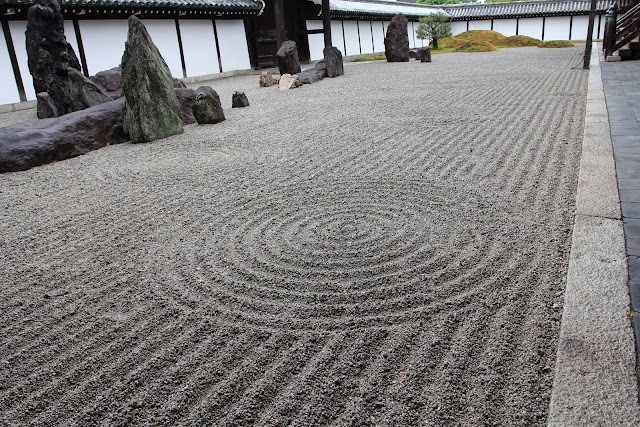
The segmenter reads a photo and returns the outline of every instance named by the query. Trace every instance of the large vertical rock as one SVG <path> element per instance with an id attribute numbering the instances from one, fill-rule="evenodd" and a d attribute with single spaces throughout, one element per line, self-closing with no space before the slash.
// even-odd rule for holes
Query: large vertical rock
<path id="1" fill-rule="evenodd" d="M 402 14 L 397 14 L 392 20 L 388 27 L 384 41 L 386 58 L 388 62 L 405 62 L 409 61 L 409 43 L 407 25 L 408 27 L 408 19 Z"/>
<path id="2" fill-rule="evenodd" d="M 129 32 L 121 65 L 122 71 L 123 90 L 125 97 L 124 127 L 133 142 L 148 142 L 184 132 L 179 102 L 174 89 L 171 74 L 165 62 L 141 21 L 133 15 L 129 19 Z"/>
<path id="3" fill-rule="evenodd" d="M 296 74 L 301 72 L 301 69 L 298 55 L 296 43 L 290 40 L 286 40 L 281 45 L 276 54 L 279 70 L 281 75 L 286 74 Z"/>
<path id="4" fill-rule="evenodd" d="M 64 36 L 64 20 L 57 0 L 38 0 L 38 2 L 29 8 L 26 35 L 26 47 L 28 58 L 28 67 L 33 79 L 34 88 L 36 93 L 41 93 L 45 92 L 49 94 L 49 101 L 54 108 L 49 111 L 58 115 L 70 112 L 71 83 L 68 77 L 68 68 L 80 70 L 80 64 L 72 48 Z"/>
<path id="5" fill-rule="evenodd" d="M 343 75 L 344 74 L 343 63 L 343 57 L 341 52 L 334 46 L 324 47 L 323 52 L 324 60 L 326 72 L 326 76 L 331 78 Z"/>

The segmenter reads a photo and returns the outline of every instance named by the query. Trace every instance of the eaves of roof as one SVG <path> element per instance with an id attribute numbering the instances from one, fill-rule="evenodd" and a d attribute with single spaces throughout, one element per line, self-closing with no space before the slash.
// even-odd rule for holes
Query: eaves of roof
<path id="1" fill-rule="evenodd" d="M 590 13 L 591 0 L 569 0 L 563 1 L 551 0 L 549 1 L 537 1 L 506 3 L 481 4 L 445 5 L 441 7 L 450 15 L 452 21 L 528 17 L 562 16 L 573 15 L 582 15 Z M 598 13 L 604 13 L 612 4 L 614 0 L 598 0 L 596 9 Z"/>
<path id="2" fill-rule="evenodd" d="M 240 12 L 248 14 L 257 14 L 263 9 L 263 3 L 258 0 L 60 0 L 62 8 L 82 8 L 95 9 L 108 8 L 112 9 L 117 8 L 127 8 L 141 10 L 172 10 L 177 11 L 186 10 L 203 10 L 217 12 Z M 0 6 L 11 7 L 30 6 L 37 3 L 37 0 L 0 0 Z"/>
<path id="3" fill-rule="evenodd" d="M 428 6 L 417 4 L 411 4 L 394 1 L 382 0 L 330 0 L 330 13 L 332 17 L 337 17 L 346 18 L 350 17 L 357 18 L 366 18 L 370 17 L 375 18 L 391 17 L 401 13 L 410 18 L 416 18 L 443 11 L 441 7 Z M 309 0 L 317 5 L 321 5 L 323 0 Z"/>

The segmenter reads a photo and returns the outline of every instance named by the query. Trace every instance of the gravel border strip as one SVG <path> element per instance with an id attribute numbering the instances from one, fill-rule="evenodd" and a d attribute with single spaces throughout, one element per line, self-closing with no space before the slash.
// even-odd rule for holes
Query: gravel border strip
<path id="1" fill-rule="evenodd" d="M 635 370 L 634 336 L 629 319 L 629 302 L 625 244 L 609 124 L 597 48 L 594 44 L 591 62 L 582 154 L 576 199 L 576 210 L 563 313 L 548 420 L 548 426 L 623 425 L 640 426 L 640 411 Z"/>

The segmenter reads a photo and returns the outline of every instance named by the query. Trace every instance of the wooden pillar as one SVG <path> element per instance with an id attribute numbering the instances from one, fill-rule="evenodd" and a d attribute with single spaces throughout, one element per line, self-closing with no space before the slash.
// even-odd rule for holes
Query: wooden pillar
<path id="1" fill-rule="evenodd" d="M 278 48 L 280 47 L 287 37 L 285 22 L 284 4 L 284 0 L 274 0 L 274 8 L 275 22 L 277 38 Z"/>
<path id="2" fill-rule="evenodd" d="M 329 0 L 322 0 L 323 27 L 324 35 L 324 41 L 325 47 L 332 46 L 331 29 L 330 11 Z"/>
<path id="3" fill-rule="evenodd" d="M 583 65 L 583 69 L 589 69 L 590 65 L 592 45 L 593 33 L 595 17 L 596 10 L 597 4 L 597 0 L 592 0 L 591 5 L 588 24 L 588 31 L 586 41 L 584 58 Z"/>

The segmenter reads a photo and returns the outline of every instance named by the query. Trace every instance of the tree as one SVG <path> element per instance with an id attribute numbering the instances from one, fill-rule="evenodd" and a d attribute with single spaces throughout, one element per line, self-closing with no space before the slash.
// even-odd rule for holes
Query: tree
<path id="1" fill-rule="evenodd" d="M 439 12 L 420 18 L 420 23 L 416 32 L 416 36 L 420 39 L 431 39 L 434 49 L 438 49 L 438 39 L 450 36 L 451 34 L 451 25 L 449 21 L 449 18 L 445 13 Z"/>

